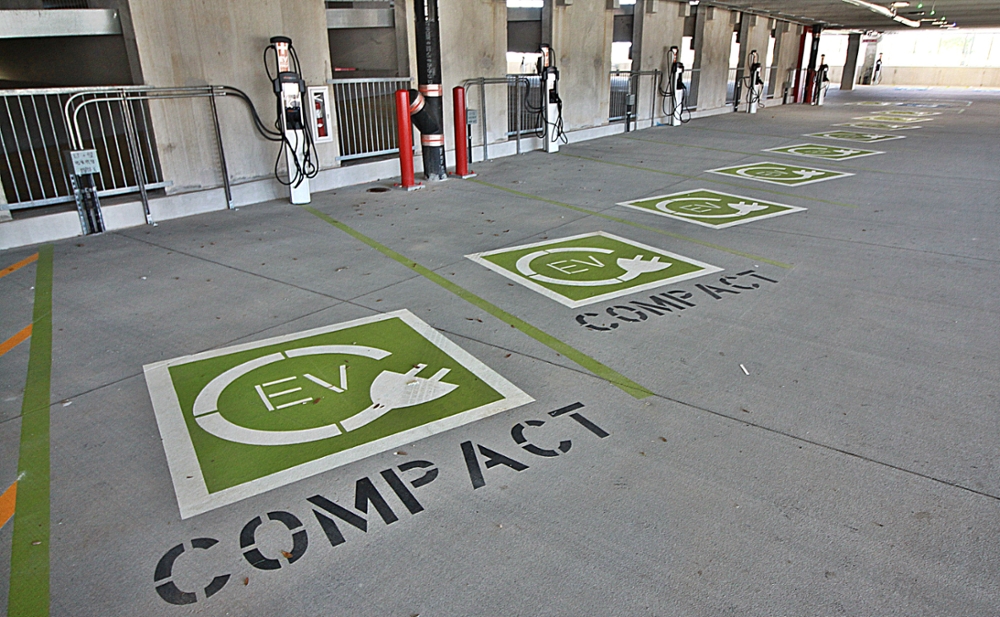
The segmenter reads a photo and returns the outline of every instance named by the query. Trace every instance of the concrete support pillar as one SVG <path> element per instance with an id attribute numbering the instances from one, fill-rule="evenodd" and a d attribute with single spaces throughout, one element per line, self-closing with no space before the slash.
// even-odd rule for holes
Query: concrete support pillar
<path id="1" fill-rule="evenodd" d="M 796 64 L 794 85 L 793 94 L 793 101 L 797 103 L 801 100 L 800 96 L 802 91 L 802 74 L 803 62 L 807 32 L 803 26 L 798 26 L 801 30 L 800 35 L 800 40 L 798 54 L 798 59 Z"/>
<path id="2" fill-rule="evenodd" d="M 812 41 L 806 79 L 804 103 L 811 104 L 815 95 L 814 90 L 815 84 L 819 45 L 822 26 L 815 24 L 812 28 Z"/>
<path id="3" fill-rule="evenodd" d="M 853 86 L 855 82 L 857 63 L 860 47 L 861 33 L 851 33 L 849 37 L 847 53 L 840 88 L 842 90 L 853 90 Z"/>
<path id="4" fill-rule="evenodd" d="M 5 194 L 2 183 L 2 179 L 0 179 L 0 222 L 10 221 L 12 218 L 9 208 L 8 208 Z"/>

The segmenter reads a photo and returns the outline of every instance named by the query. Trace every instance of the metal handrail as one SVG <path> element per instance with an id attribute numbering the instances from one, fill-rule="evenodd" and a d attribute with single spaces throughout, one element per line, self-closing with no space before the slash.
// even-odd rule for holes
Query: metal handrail
<path id="1" fill-rule="evenodd" d="M 485 86 L 501 84 L 509 87 L 510 77 L 514 78 L 516 84 L 525 83 L 530 89 L 530 83 L 526 75 L 518 75 L 512 74 L 501 77 L 483 77 L 467 79 L 461 82 L 460 86 L 467 90 L 472 86 L 480 86 L 479 100 L 480 104 L 480 123 L 482 127 L 482 135 L 483 161 L 489 160 L 488 153 L 488 134 L 486 105 Z M 521 139 L 520 114 L 518 109 L 516 138 L 516 153 L 521 155 Z M 520 107 L 520 99 L 518 95 L 517 107 Z"/>
<path id="2" fill-rule="evenodd" d="M 401 81 L 412 82 L 412 78 L 408 77 L 388 77 L 374 78 L 357 78 L 335 79 L 327 79 L 326 83 L 330 85 L 337 84 L 366 83 L 373 83 L 371 82 L 381 83 L 396 82 Z"/>
<path id="3" fill-rule="evenodd" d="M 81 150 L 84 143 L 80 129 L 79 114 L 87 105 L 112 101 L 121 102 L 123 109 L 123 119 L 126 124 L 126 132 L 133 166 L 147 223 L 153 224 L 146 187 L 145 165 L 141 162 L 142 155 L 135 142 L 135 120 L 132 109 L 124 103 L 137 101 L 160 100 L 187 98 L 211 98 L 213 118 L 228 209 L 232 209 L 234 205 L 215 100 L 216 96 L 228 96 L 224 86 L 209 85 L 192 87 L 144 87 L 140 86 L 126 87 L 95 88 L 76 92 L 68 98 L 64 105 L 64 113 L 69 131 L 71 147 Z M 77 100 L 89 95 L 96 97 L 77 102 Z M 128 115 L 124 112 L 128 107 Z"/>

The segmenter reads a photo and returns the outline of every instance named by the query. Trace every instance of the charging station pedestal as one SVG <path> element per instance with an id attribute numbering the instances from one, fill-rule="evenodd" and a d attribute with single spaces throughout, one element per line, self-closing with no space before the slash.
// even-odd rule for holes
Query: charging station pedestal
<path id="1" fill-rule="evenodd" d="M 298 167 L 305 159 L 306 145 L 305 125 L 306 117 L 303 103 L 304 83 L 301 76 L 294 70 L 290 51 L 291 39 L 279 36 L 269 40 L 276 50 L 278 74 L 274 88 L 281 101 L 281 129 L 285 138 L 284 149 L 289 179 L 295 179 L 289 187 L 291 204 L 309 204 L 311 199 L 309 179 L 304 171 Z"/>
<path id="2" fill-rule="evenodd" d="M 750 75 L 751 85 L 748 94 L 749 99 L 748 104 L 748 113 L 753 114 L 757 113 L 760 99 L 763 94 L 762 90 L 763 86 L 760 82 L 760 68 L 757 64 L 752 70 Z"/>
<path id="3" fill-rule="evenodd" d="M 548 71 L 545 73 L 544 94 L 546 103 L 545 108 L 545 151 L 549 153 L 555 153 L 559 151 L 558 132 L 557 122 L 559 117 L 558 103 L 555 102 L 553 94 L 556 87 L 556 83 L 557 77 L 554 71 Z"/>

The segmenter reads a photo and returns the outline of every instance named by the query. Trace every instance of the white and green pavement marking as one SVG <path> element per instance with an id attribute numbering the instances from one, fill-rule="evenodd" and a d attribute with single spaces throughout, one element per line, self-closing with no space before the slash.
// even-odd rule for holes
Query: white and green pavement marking
<path id="1" fill-rule="evenodd" d="M 708 172 L 735 177 L 748 179 L 786 186 L 801 186 L 836 178 L 851 176 L 851 173 L 798 166 L 772 162 L 760 162 L 731 167 L 708 170 Z"/>
<path id="2" fill-rule="evenodd" d="M 865 143 L 871 143 L 905 138 L 905 136 L 899 135 L 890 135 L 848 131 L 830 131 L 826 132 L 805 135 L 803 136 L 829 139 L 860 142 Z"/>
<path id="3" fill-rule="evenodd" d="M 929 111 L 905 110 L 887 110 L 885 111 L 879 111 L 878 114 L 884 116 L 890 116 L 895 117 L 895 116 L 918 117 L 927 117 L 941 115 L 943 112 Z"/>
<path id="4" fill-rule="evenodd" d="M 595 232 L 468 255 L 469 259 L 570 308 L 575 308 L 721 271 L 721 268 L 604 232 Z"/>
<path id="5" fill-rule="evenodd" d="M 485 417 L 531 402 L 532 398 L 405 309 L 289 335 L 146 365 L 144 370 L 182 518 L 186 518 Z"/>
<path id="6" fill-rule="evenodd" d="M 922 128 L 923 127 L 889 122 L 865 121 L 854 121 L 856 122 L 834 124 L 833 126 L 839 126 L 857 128 L 883 130 L 902 130 Z"/>
<path id="7" fill-rule="evenodd" d="M 853 118 L 854 120 L 897 123 L 899 122 L 906 123 L 914 123 L 933 121 L 936 118 L 928 117 L 915 117 L 907 115 L 894 115 L 890 112 L 885 114 L 873 115 Z"/>
<path id="8" fill-rule="evenodd" d="M 617 204 L 623 206 L 715 229 L 722 229 L 750 222 L 806 210 L 805 208 L 773 203 L 755 199 L 704 189 L 695 190 L 645 198 Z"/>
<path id="9" fill-rule="evenodd" d="M 884 152 L 809 143 L 768 149 L 763 151 L 835 161 L 841 161 L 854 159 L 873 155 L 882 154 Z"/>

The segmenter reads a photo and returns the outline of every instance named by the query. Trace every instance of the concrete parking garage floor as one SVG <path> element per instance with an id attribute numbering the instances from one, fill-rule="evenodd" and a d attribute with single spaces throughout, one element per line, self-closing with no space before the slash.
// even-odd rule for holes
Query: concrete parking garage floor
<path id="1" fill-rule="evenodd" d="M 12 615 L 41 613 L 49 596 L 51 615 L 650 615 L 663 616 L 776 615 L 994 616 L 1000 603 L 1000 425 L 997 267 L 1000 262 L 1000 97 L 993 91 L 882 88 L 831 94 L 825 107 L 786 106 L 696 120 L 680 128 L 656 128 L 475 165 L 478 178 L 434 184 L 416 192 L 370 192 L 388 184 L 360 186 L 314 195 L 310 209 L 276 202 L 0 254 L 0 485 L 5 523 L 0 531 L 0 599 Z M 171 411 L 154 409 L 143 366 L 406 310 L 526 395 L 488 417 L 386 441 L 326 469 L 317 467 L 182 515 L 183 461 L 167 459 L 187 437 L 165 432 Z M 640 244 L 646 261 L 658 250 L 723 271 L 649 286 L 575 308 L 465 256 L 596 232 Z M 615 204 L 696 189 L 804 209 L 719 229 Z M 709 171 L 764 161 L 854 174 L 803 185 L 784 186 Z M 808 143 L 881 152 L 838 162 L 762 150 Z M 259 463 L 257 454 L 238 457 L 221 448 L 199 451 L 195 466 L 239 473 Z M 896 130 L 835 126 L 891 111 L 916 111 Z M 905 137 L 868 144 L 803 135 L 843 130 Z M 593 252 L 571 269 L 549 259 L 553 277 L 581 272 Z M 348 392 L 367 404 L 368 383 L 343 382 Z M 290 421 L 309 417 L 306 404 L 288 408 Z M 385 415 L 390 434 L 403 416 Z M 275 465 L 294 458 L 274 448 Z"/>

